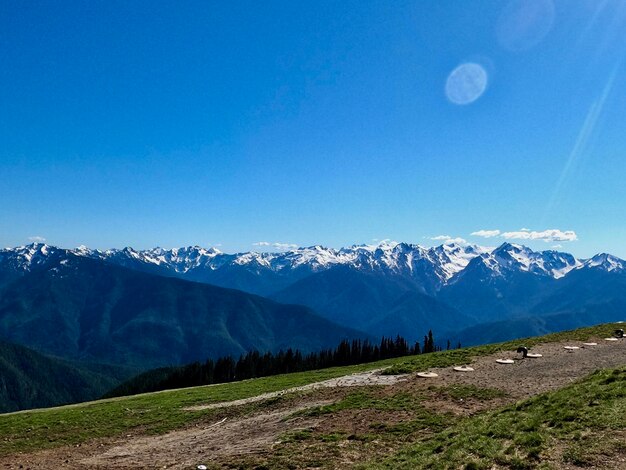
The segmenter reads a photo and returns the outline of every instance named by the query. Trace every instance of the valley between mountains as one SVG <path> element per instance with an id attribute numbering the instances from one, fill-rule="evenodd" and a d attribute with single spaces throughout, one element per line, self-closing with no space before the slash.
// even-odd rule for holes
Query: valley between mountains
<path id="1" fill-rule="evenodd" d="M 337 250 L 316 246 L 284 252 L 224 254 L 213 248 L 156 249 L 141 251 L 130 249 L 99 251 L 83 247 L 69 250 L 38 243 L 0 251 L 0 338 L 9 348 L 24 347 L 39 359 L 33 364 L 58 364 L 60 378 L 72 376 L 83 385 L 72 395 L 60 384 L 37 384 L 38 372 L 10 365 L 11 377 L 29 377 L 30 391 L 22 390 L 17 398 L 8 391 L 15 386 L 6 386 L 1 402 L 4 411 L 97 398 L 130 376 L 151 368 L 181 364 L 229 355 L 238 356 L 254 349 L 260 352 L 297 349 L 305 353 L 336 346 L 341 340 L 358 338 L 379 341 L 381 336 L 394 337 L 399 334 L 411 342 L 419 341 L 431 329 L 440 345 L 479 344 L 620 320 L 626 310 L 626 262 L 606 253 L 582 260 L 566 253 L 551 251 L 536 252 L 524 246 L 507 243 L 495 248 L 446 244 L 431 248 L 404 243 L 385 243 L 375 246 L 359 245 Z"/>
<path id="2" fill-rule="evenodd" d="M 409 340 L 420 339 L 429 328 L 440 338 L 454 336 L 475 343 L 518 336 L 516 324 L 495 334 L 493 330 L 500 321 L 521 320 L 535 330 L 522 333 L 539 333 L 615 319 L 626 305 L 626 262 L 609 254 L 600 254 L 589 259 L 578 259 L 567 253 L 552 251 L 535 252 L 524 246 L 506 243 L 496 248 L 460 245 L 452 243 L 430 248 L 404 243 L 383 243 L 379 245 L 358 245 L 338 250 L 317 246 L 276 253 L 256 253 L 225 254 L 214 248 L 191 247 L 167 250 L 158 248 L 141 252 L 130 248 L 102 251 L 83 248 L 68 250 L 37 244 L 0 251 L 0 287 L 12 291 L 20 288 L 6 285 L 23 277 L 41 276 L 75 285 L 81 277 L 103 274 L 124 279 L 107 281 L 110 286 L 122 289 L 131 282 L 141 286 L 157 282 L 165 289 L 166 280 L 155 281 L 147 275 L 171 278 L 236 290 L 268 298 L 280 303 L 307 306 L 316 314 L 339 325 L 375 336 L 400 334 Z M 496 324 L 480 328 L 490 332 L 490 338 L 481 338 L 477 329 L 467 336 L 462 330 L 480 324 Z M 122 269 L 111 274 L 111 265 L 147 274 L 143 277 L 124 274 Z M 172 284 L 172 290 L 193 291 L 192 284 Z M 109 305 L 128 300 L 113 297 Z M 567 314 L 572 325 L 567 325 L 561 314 Z M 58 287 L 69 291 L 69 286 Z"/>

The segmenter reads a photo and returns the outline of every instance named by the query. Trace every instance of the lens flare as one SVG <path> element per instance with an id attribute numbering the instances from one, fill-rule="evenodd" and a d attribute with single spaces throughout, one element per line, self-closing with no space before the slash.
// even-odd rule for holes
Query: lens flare
<path id="1" fill-rule="evenodd" d="M 511 0 L 504 8 L 499 18 L 496 28 L 496 34 L 501 47 L 511 51 L 525 51 L 539 44 L 551 30 L 555 15 L 555 8 L 552 0 Z"/>
<path id="2" fill-rule="evenodd" d="M 447 98 L 453 103 L 459 105 L 467 105 L 477 100 L 484 92 L 487 86 L 488 76 L 484 68 L 478 64 L 474 63 L 463 63 L 453 70 L 448 77 L 446 82 L 445 91 Z"/>

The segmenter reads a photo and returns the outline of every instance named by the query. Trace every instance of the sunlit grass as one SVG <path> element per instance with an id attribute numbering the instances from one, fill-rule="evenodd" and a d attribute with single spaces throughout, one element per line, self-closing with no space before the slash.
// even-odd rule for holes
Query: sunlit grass
<path id="1" fill-rule="evenodd" d="M 441 468 L 490 469 L 495 465 L 502 468 L 521 469 L 544 468 L 553 458 L 553 448 L 565 448 L 561 460 L 578 465 L 589 465 L 595 456 L 620 450 L 620 440 L 610 439 L 611 431 L 626 430 L 624 419 L 626 412 L 626 368 L 598 371 L 580 382 L 557 391 L 544 394 L 504 408 L 466 419 L 431 437 L 409 446 L 385 461 L 367 466 L 371 469 L 390 468 L 396 469 Z"/>
<path id="2" fill-rule="evenodd" d="M 287 389 L 358 372 L 390 366 L 393 373 L 401 373 L 460 364 L 469 362 L 473 357 L 516 348 L 520 341 L 504 343 L 387 360 L 366 364 L 275 376 L 212 386 L 197 387 L 105 400 L 70 406 L 0 415 L 0 455 L 6 455 L 14 452 L 34 450 L 84 442 L 96 438 L 109 437 L 132 433 L 143 434 L 159 434 L 205 420 L 216 414 L 215 410 L 190 412 L 183 408 L 196 405 L 236 400 Z M 567 340 L 581 340 L 609 335 L 617 325 L 599 326 L 523 340 L 524 344 L 531 346 L 540 342 Z M 407 397 L 389 398 L 389 403 L 364 401 L 361 406 L 399 406 Z M 455 393 L 471 393 L 467 389 Z"/>

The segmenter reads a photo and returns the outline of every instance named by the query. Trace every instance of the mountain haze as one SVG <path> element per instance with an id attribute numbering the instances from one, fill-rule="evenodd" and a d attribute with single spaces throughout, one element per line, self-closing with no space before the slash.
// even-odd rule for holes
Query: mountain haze
<path id="1" fill-rule="evenodd" d="M 225 254 L 214 248 L 191 247 L 167 250 L 159 248 L 142 251 L 131 249 L 99 251 L 82 247 L 75 250 L 62 250 L 38 244 L 1 251 L 0 285 L 16 277 L 11 271 L 35 268 L 48 259 L 76 258 L 98 262 L 100 266 L 116 266 L 162 278 L 174 278 L 241 290 L 265 296 L 282 303 L 306 306 L 333 323 L 377 336 L 400 333 L 408 339 L 416 339 L 431 328 L 442 338 L 482 325 L 499 325 L 500 333 L 489 336 L 493 341 L 509 336 L 511 330 L 504 327 L 507 321 L 528 322 L 532 324 L 560 325 L 567 328 L 620 319 L 626 307 L 626 262 L 612 255 L 601 254 L 589 259 L 578 259 L 570 254 L 552 250 L 536 251 L 521 245 L 505 243 L 495 249 L 449 243 L 430 248 L 412 244 L 386 242 L 376 246 L 360 245 L 338 249 L 316 246 L 301 248 L 285 252 Z M 227 351 L 240 351 L 251 345 L 251 340 L 238 345 L 229 344 Z M 540 319 L 558 315 L 558 323 Z M 231 321 L 228 328 L 245 328 Z M 240 321 L 246 323 L 252 320 L 243 316 Z M 130 295 L 124 302 L 133 303 Z M 571 324 L 566 320 L 572 314 Z"/>
<path id="2" fill-rule="evenodd" d="M 114 263 L 126 263 L 140 269 L 159 267 L 178 277 L 192 276 L 225 286 L 246 288 L 283 302 L 303 304 L 337 323 L 362 329 L 375 335 L 397 331 L 409 338 L 428 327 L 445 334 L 476 325 L 529 317 L 588 312 L 588 320 L 583 325 L 620 319 L 622 310 L 626 310 L 623 285 L 626 274 L 626 262 L 609 254 L 600 254 L 588 259 L 579 259 L 568 253 L 552 250 L 534 251 L 526 246 L 506 242 L 495 248 L 447 243 L 430 249 L 413 244 L 384 242 L 378 245 L 359 245 L 338 249 L 315 246 L 276 253 L 256 253 L 224 254 L 216 250 L 194 247 L 170 250 L 155 249 L 140 252 L 132 250 L 89 251 L 84 254 Z M 418 331 L 411 331 L 413 324 L 425 322 Z M 574 321 L 566 327 L 580 326 L 580 322 Z M 420 312 L 429 312 L 420 319 Z"/>
<path id="3" fill-rule="evenodd" d="M 306 307 L 282 304 L 240 291 L 139 272 L 63 250 L 39 246 L 36 251 L 31 250 L 12 257 L 5 252 L 0 255 L 0 270 L 9 273 L 0 287 L 0 337 L 45 353 L 77 361 L 119 364 L 143 368 L 183 363 L 231 354 L 236 355 L 252 350 L 264 351 L 295 347 L 308 352 L 336 344 L 344 338 L 355 338 L 367 336 L 355 330 L 341 327 L 317 315 Z M 28 266 L 17 264 L 16 260 L 30 260 Z"/>

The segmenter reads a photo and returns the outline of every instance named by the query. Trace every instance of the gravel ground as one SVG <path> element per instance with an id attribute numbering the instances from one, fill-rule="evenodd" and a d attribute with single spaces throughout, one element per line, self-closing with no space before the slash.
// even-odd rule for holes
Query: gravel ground
<path id="1" fill-rule="evenodd" d="M 598 346 L 585 347 L 579 342 L 541 344 L 532 348 L 531 352 L 542 354 L 541 358 L 521 360 L 521 355 L 510 352 L 477 358 L 471 364 L 475 372 L 456 372 L 452 368 L 430 369 L 439 375 L 435 378 L 420 378 L 413 374 L 406 376 L 381 376 L 378 371 L 356 374 L 244 400 L 206 405 L 202 408 L 230 407 L 261 401 L 293 391 L 319 390 L 317 393 L 307 394 L 285 409 L 259 412 L 253 415 L 221 421 L 206 425 L 202 428 L 194 427 L 179 430 L 160 436 L 148 436 L 113 439 L 84 444 L 80 447 L 66 447 L 0 459 L 0 464 L 5 468 L 25 468 L 38 469 L 61 468 L 81 469 L 96 468 L 192 468 L 199 463 L 220 462 L 230 457 L 257 452 L 267 452 L 280 434 L 315 424 L 309 419 L 284 420 L 285 417 L 297 410 L 332 402 L 332 400 L 320 401 L 319 394 L 337 391 L 336 400 L 342 396 L 341 388 L 366 385 L 382 385 L 390 393 L 439 386 L 463 384 L 502 389 L 508 394 L 507 401 L 514 401 L 566 386 L 598 369 L 616 367 L 626 364 L 626 340 L 610 342 L 597 337 Z M 515 360 L 514 364 L 502 365 L 495 362 L 499 358 Z M 567 351 L 563 346 L 580 346 L 577 350 Z"/>

